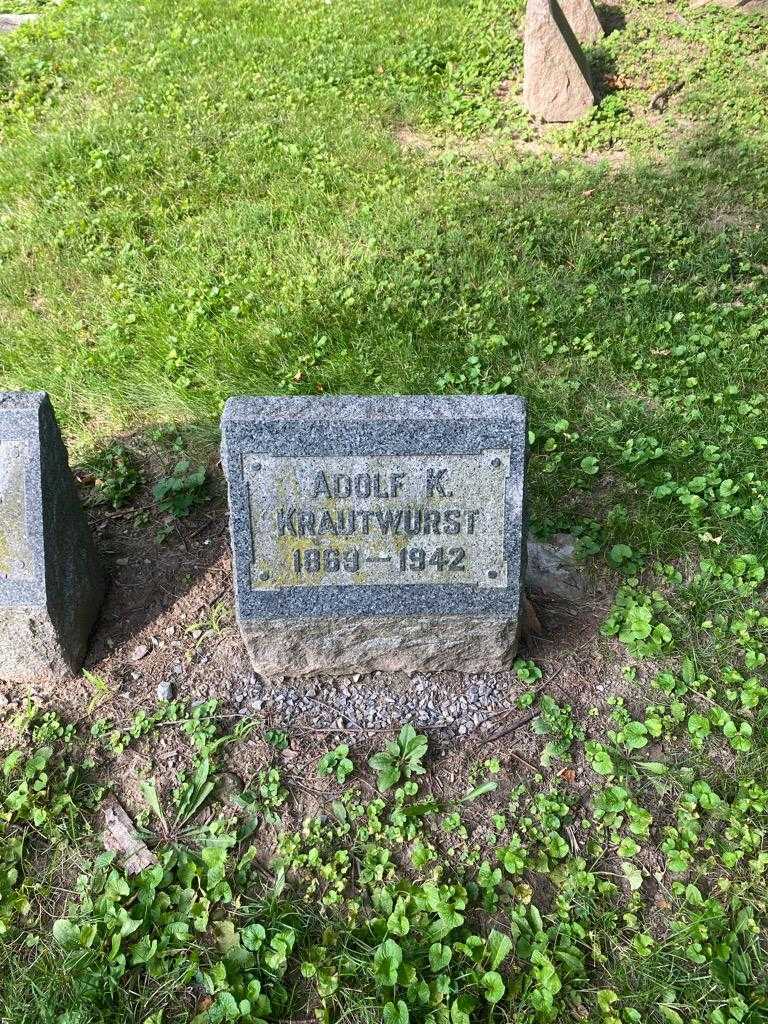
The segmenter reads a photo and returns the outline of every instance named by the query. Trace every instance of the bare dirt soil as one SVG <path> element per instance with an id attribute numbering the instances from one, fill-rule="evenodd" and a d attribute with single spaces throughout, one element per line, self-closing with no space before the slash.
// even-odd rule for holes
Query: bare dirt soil
<path id="1" fill-rule="evenodd" d="M 593 581 L 579 606 L 537 596 L 532 631 L 523 640 L 519 657 L 534 660 L 544 675 L 537 684 L 524 683 L 515 672 L 480 675 L 405 673 L 350 677 L 264 680 L 253 674 L 235 624 L 226 510 L 220 499 L 212 499 L 195 515 L 175 522 L 165 543 L 157 543 L 154 525 L 136 520 L 146 508 L 140 499 L 131 508 L 117 511 L 98 507 L 88 513 L 111 579 L 108 597 L 93 636 L 84 674 L 62 685 L 39 682 L 25 686 L 0 682 L 0 717 L 7 725 L 29 697 L 87 731 L 96 720 L 106 718 L 125 729 L 140 710 L 150 715 L 165 697 L 196 704 L 212 698 L 219 701 L 216 714 L 232 724 L 246 716 L 258 720 L 258 727 L 232 749 L 225 779 L 236 790 L 249 784 L 260 769 L 277 763 L 292 797 L 291 813 L 297 821 L 329 804 L 339 792 L 334 780 L 316 776 L 316 760 L 340 740 L 349 743 L 358 766 L 406 720 L 429 733 L 433 768 L 428 783 L 441 799 L 463 794 L 472 767 L 494 757 L 504 766 L 505 785 L 510 787 L 537 772 L 544 740 L 530 729 L 538 710 L 517 704 L 521 695 L 533 689 L 573 707 L 575 719 L 582 722 L 606 694 L 626 690 L 613 644 L 598 634 L 611 596 Z M 131 815 L 146 807 L 140 789 L 141 780 L 154 777 L 161 795 L 174 788 L 192 761 L 192 749 L 180 728 L 159 728 L 115 757 L 107 767 L 108 783 Z M 580 791 L 585 764 L 564 765 L 561 774 L 568 785 Z M 267 741 L 269 729 L 286 729 L 290 743 L 281 751 Z M 19 740 L 9 728 L 0 730 L 0 747 Z M 376 707 L 377 720 L 365 720 L 361 708 Z M 374 793 L 373 776 L 359 780 Z"/>

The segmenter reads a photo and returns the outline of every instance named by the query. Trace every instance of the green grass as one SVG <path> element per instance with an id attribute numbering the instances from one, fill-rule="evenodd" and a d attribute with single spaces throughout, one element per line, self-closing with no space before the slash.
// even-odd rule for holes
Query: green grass
<path id="1" fill-rule="evenodd" d="M 40 23 L 3 41 L 0 172 L 3 201 L 0 306 L 4 324 L 0 377 L 5 387 L 47 388 L 78 453 L 120 432 L 141 432 L 158 423 L 186 424 L 211 443 L 224 399 L 237 393 L 515 391 L 529 398 L 533 431 L 546 441 L 556 423 L 569 421 L 558 466 L 533 464 L 532 487 L 540 517 L 574 495 L 582 458 L 596 456 L 604 470 L 615 469 L 617 447 L 640 434 L 658 439 L 666 458 L 676 459 L 681 423 L 695 423 L 696 443 L 724 444 L 719 394 L 736 385 L 733 406 L 760 393 L 766 368 L 761 345 L 766 326 L 765 19 L 704 8 L 684 11 L 682 25 L 654 4 L 627 4 L 628 29 L 609 35 L 592 59 L 628 85 L 594 116 L 563 133 L 564 158 L 528 156 L 514 147 L 532 133 L 517 103 L 521 54 L 516 4 L 325 4 L 180 3 L 170 20 L 163 4 L 78 2 L 48 9 Z M 725 437 L 728 474 L 763 463 L 742 429 Z M 635 157 L 619 171 L 567 155 L 585 144 L 599 155 L 626 145 Z M 648 106 L 656 91 L 685 73 L 687 84 L 668 112 L 649 121 Z M 403 124 L 435 143 L 433 153 L 400 149 L 394 133 Z M 674 534 L 675 516 L 635 524 L 645 542 L 656 545 L 659 524 Z M 513 81 L 510 99 L 494 96 L 506 77 Z"/>
<path id="2" fill-rule="evenodd" d="M 760 108 L 768 33 L 763 19 L 687 11 L 688 30 L 666 25 L 653 5 L 631 5 L 663 51 L 671 31 L 680 55 L 647 57 L 648 41 L 611 35 L 602 48 L 607 59 L 641 65 L 649 93 L 689 68 L 690 51 L 708 50 L 675 118 L 653 131 L 663 156 L 659 168 L 640 162 L 620 172 L 528 157 L 475 161 L 456 155 L 430 161 L 398 150 L 392 130 L 403 123 L 428 134 L 505 139 L 530 132 L 515 102 L 493 98 L 494 89 L 521 65 L 516 4 L 204 4 L 176 4 L 172 20 L 163 4 L 69 4 L 48 11 L 39 26 L 5 43 L 1 186 L 4 199 L 2 307 L 7 326 L 1 372 L 8 385 L 49 388 L 73 436 L 96 430 L 100 435 L 168 418 L 214 423 L 227 395 L 245 392 L 408 392 L 512 386 L 532 399 L 535 421 L 554 411 L 590 417 L 591 378 L 610 399 L 646 391 L 654 368 L 631 365 L 662 338 L 689 334 L 700 325 L 733 337 L 747 316 L 730 305 L 752 277 L 737 262 L 760 263 L 762 235 L 742 241 L 735 266 L 727 236 L 713 237 L 705 222 L 720 202 L 753 227 L 764 208 Z M 714 379 L 741 379 L 744 360 L 733 352 Z M 642 142 L 647 126 L 638 117 L 623 133 Z M 564 377 L 583 380 L 586 391 L 573 395 Z M 547 351 L 551 338 L 566 348 L 559 357 Z M 578 339 L 595 336 L 587 359 Z M 681 133 L 682 115 L 701 119 Z M 562 378 L 554 392 L 541 379 Z"/>
<path id="3" fill-rule="evenodd" d="M 384 1021 L 388 1024 L 585 1021 L 601 1024 L 758 1024 L 766 1019 L 767 709 L 768 427 L 768 18 L 712 8 L 627 0 L 627 25 L 589 52 L 607 96 L 593 115 L 541 138 L 518 106 L 521 58 L 518 2 L 217 2 L 68 1 L 41 5 L 41 20 L 0 42 L 0 386 L 48 389 L 73 447 L 100 474 L 98 501 L 124 504 L 144 481 L 184 504 L 196 501 L 199 458 L 216 439 L 217 418 L 229 394 L 516 392 L 529 398 L 532 436 L 530 487 L 534 528 L 577 532 L 584 553 L 612 571 L 618 596 L 602 629 L 622 661 L 627 703 L 608 696 L 582 722 L 544 693 L 537 710 L 542 770 L 516 792 L 504 772 L 471 816 L 457 800 L 434 801 L 428 774 L 374 800 L 353 774 L 339 785 L 333 819 L 297 829 L 285 818 L 286 790 L 267 761 L 236 823 L 220 817 L 202 828 L 193 811 L 222 767 L 213 736 L 192 726 L 194 774 L 164 801 L 172 837 L 144 813 L 163 875 L 128 881 L 98 856 L 91 834 L 98 795 L 66 768 L 93 757 L 91 786 L 104 782 L 113 755 L 151 735 L 156 722 L 141 722 L 132 733 L 95 721 L 96 753 L 55 722 L 24 721 L 3 775 L 0 818 L 0 1008 L 13 1024 L 222 1020 Z M 138 449 L 162 427 L 193 463 L 158 481 L 113 441 L 117 435 Z M 252 814 L 275 824 L 280 852 L 267 866 L 247 860 Z M 575 761 L 588 773 L 589 792 L 578 805 L 559 774 Z M 486 939 L 493 926 L 513 943 L 497 966 Z M 663 113 L 650 110 L 654 96 L 683 80 Z M 477 769 L 466 790 L 497 780 Z M 527 663 L 518 673 L 532 685 L 539 670 Z M 27 757 L 50 746 L 43 765 Z"/>

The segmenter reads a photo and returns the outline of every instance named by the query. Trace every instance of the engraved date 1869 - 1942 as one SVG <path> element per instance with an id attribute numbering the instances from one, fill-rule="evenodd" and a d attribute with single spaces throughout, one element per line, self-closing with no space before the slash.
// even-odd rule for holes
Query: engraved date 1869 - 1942
<path id="1" fill-rule="evenodd" d="M 342 551 L 332 548 L 322 550 L 318 548 L 295 549 L 293 553 L 293 568 L 296 576 L 338 572 L 359 573 L 364 563 L 395 562 L 400 573 L 413 572 L 421 572 L 430 567 L 438 572 L 453 571 L 463 572 L 466 568 L 466 550 L 461 547 L 445 548 L 441 546 L 432 551 L 419 547 L 404 547 L 397 556 L 368 554 L 356 548 L 349 549 Z"/>
<path id="2" fill-rule="evenodd" d="M 485 449 L 476 453 L 426 455 L 320 455 L 300 457 L 251 454 L 243 461 L 250 500 L 252 536 L 251 586 L 259 590 L 295 586 L 446 585 L 468 587 L 503 587 L 506 583 L 505 515 L 510 453 L 504 449 Z"/>

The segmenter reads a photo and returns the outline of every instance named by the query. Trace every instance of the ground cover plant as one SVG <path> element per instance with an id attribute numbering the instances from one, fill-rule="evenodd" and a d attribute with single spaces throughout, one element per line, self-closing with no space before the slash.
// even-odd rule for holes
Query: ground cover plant
<path id="1" fill-rule="evenodd" d="M 742 730 L 726 731 L 731 712 L 710 700 L 708 714 L 689 711 L 687 697 L 706 693 L 705 681 L 686 664 L 679 676 L 663 671 L 654 681 L 659 697 L 638 720 L 614 697 L 608 727 L 582 751 L 600 784 L 580 793 L 567 771 L 549 772 L 553 756 L 568 764 L 583 753 L 563 729 L 556 755 L 542 747 L 542 768 L 514 786 L 499 759 L 478 760 L 456 796 L 445 798 L 430 783 L 429 772 L 378 793 L 353 751 L 331 748 L 315 764 L 319 776 L 339 757 L 347 764 L 324 813 L 293 824 L 282 817 L 289 794 L 277 761 L 258 770 L 236 794 L 229 789 L 225 752 L 240 745 L 260 723 L 243 719 L 229 732 L 213 701 L 194 707 L 173 701 L 123 727 L 93 715 L 90 730 L 77 730 L 30 703 L 12 723 L 18 741 L 2 769 L 0 924 L 4 1015 L 12 1021 L 286 1021 L 294 1019 L 451 1022 L 483 1020 L 706 1021 L 760 1021 L 768 1011 L 764 936 L 767 792 L 749 733 L 735 774 L 701 755 L 718 728 L 733 742 Z M 136 820 L 153 853 L 141 872 L 129 874 L 93 831 L 110 757 L 170 726 L 187 737 L 191 767 L 162 799 L 148 768 Z M 420 768 L 428 756 L 428 739 L 405 726 L 395 749 L 408 748 Z M 676 757 L 648 759 L 649 736 L 675 741 Z M 548 697 L 536 719 L 550 737 L 556 708 Z M 375 772 L 389 771 L 389 753 L 370 757 Z M 695 753 L 679 741 L 696 736 Z"/>
<path id="2" fill-rule="evenodd" d="M 524 758 L 511 738 L 470 750 L 449 787 L 437 740 L 410 727 L 390 735 L 328 735 L 309 776 L 289 772 L 290 731 L 258 719 L 233 721 L 216 706 L 164 700 L 127 718 L 111 714 L 112 681 L 90 672 L 88 701 L 70 718 L 36 705 L 5 715 L 0 793 L 0 1018 L 15 1022 L 355 1021 L 473 1024 L 477 1021 L 750 1024 L 768 1019 L 766 955 L 766 639 L 766 450 L 768 17 L 709 5 L 631 0 L 602 12 L 615 30 L 589 52 L 604 100 L 580 123 L 543 132 L 520 111 L 519 2 L 255 2 L 154 2 L 68 0 L 10 5 L 42 18 L 0 42 L 0 383 L 49 390 L 62 419 L 93 515 L 120 516 L 151 553 L 191 540 L 182 525 L 202 509 L 221 515 L 220 484 L 210 453 L 223 400 L 235 393 L 519 392 L 530 400 L 532 525 L 538 533 L 573 532 L 585 563 L 611 580 L 613 601 L 588 640 L 605 652 L 604 686 L 580 701 L 525 654 L 517 666 L 519 715 L 537 750 Z M 132 750 L 143 765 L 131 810 L 154 862 L 135 876 L 100 842 L 100 807 Z M 225 587 L 189 631 L 194 648 L 217 643 L 229 613 Z M 159 755 L 169 734 L 184 746 L 182 766 L 171 772 Z M 261 756 L 243 780 L 234 769 L 256 736 Z"/>

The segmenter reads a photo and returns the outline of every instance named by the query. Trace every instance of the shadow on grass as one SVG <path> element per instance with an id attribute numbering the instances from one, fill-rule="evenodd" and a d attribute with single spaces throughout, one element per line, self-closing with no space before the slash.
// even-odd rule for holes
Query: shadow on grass
<path id="1" fill-rule="evenodd" d="M 619 6 L 612 4 L 600 4 L 596 6 L 597 15 L 607 36 L 614 32 L 622 30 L 626 27 L 626 18 L 623 11 Z"/>
<path id="2" fill-rule="evenodd" d="M 245 367 L 231 375 L 233 393 L 373 393 L 516 392 L 528 397 L 533 432 L 546 437 L 549 424 L 562 419 L 577 433 L 562 463 L 552 470 L 546 458 L 532 458 L 530 488 L 535 519 L 561 529 L 580 517 L 602 522 L 608 514 L 577 467 L 583 458 L 596 455 L 610 467 L 616 446 L 648 433 L 670 446 L 680 437 L 679 415 L 651 398 L 667 368 L 661 364 L 659 332 L 663 326 L 663 352 L 685 336 L 686 324 L 716 316 L 717 331 L 736 332 L 752 327 L 740 280 L 742 263 L 768 264 L 766 235 L 745 229 L 765 175 L 762 144 L 713 129 L 688 135 L 665 160 L 616 169 L 589 166 L 575 158 L 555 163 L 530 156 L 483 179 L 478 162 L 466 161 L 467 186 L 449 207 L 425 194 L 415 196 L 407 221 L 393 223 L 376 260 L 349 260 L 345 297 L 322 281 L 283 348 L 274 388 L 252 382 Z M 233 600 L 221 472 L 210 460 L 216 498 L 187 519 L 175 522 L 164 545 L 155 543 L 155 524 L 133 527 L 134 510 L 92 510 L 91 517 L 111 571 L 112 585 L 88 664 L 119 656 L 130 672 L 130 641 L 173 626 L 173 609 L 184 611 L 184 629 L 217 600 Z M 735 352 L 705 366 L 711 391 L 723 390 L 737 373 L 743 388 L 762 388 L 763 360 L 747 363 Z M 660 508 L 637 517 L 634 534 L 642 545 L 663 551 L 684 543 L 684 531 L 671 528 Z M 643 492 L 624 483 L 620 472 L 611 487 L 611 505 L 643 502 Z M 204 446 L 210 451 L 211 420 L 203 419 L 182 428 Z M 697 425 L 699 440 L 717 444 L 719 428 L 714 414 Z M 740 216 L 711 218 L 725 197 Z M 609 402 L 620 428 L 600 414 Z M 386 283 L 387 309 L 381 306 L 382 283 Z M 129 442 L 143 447 L 146 431 Z M 320 353 L 315 350 L 318 336 L 327 339 Z M 677 315 L 680 327 L 664 327 Z M 710 305 L 717 292 L 723 308 Z"/>

